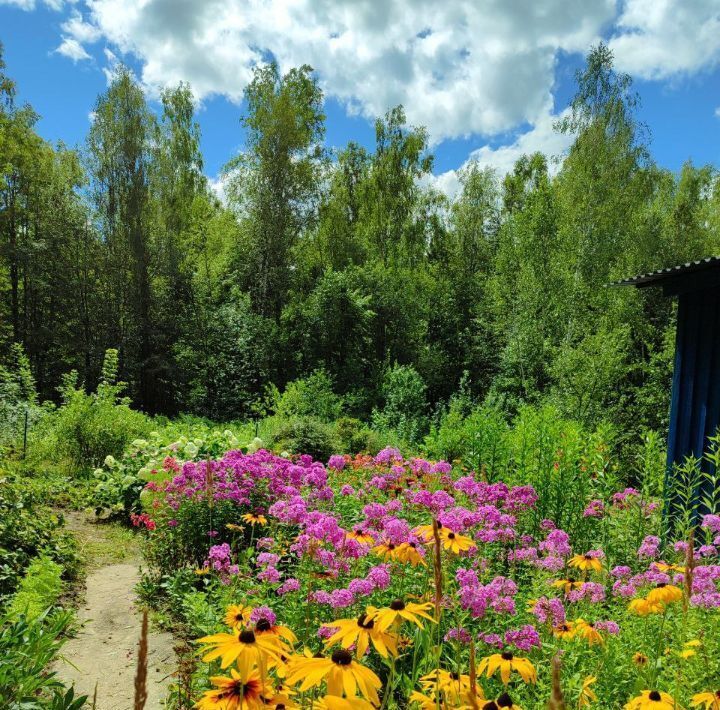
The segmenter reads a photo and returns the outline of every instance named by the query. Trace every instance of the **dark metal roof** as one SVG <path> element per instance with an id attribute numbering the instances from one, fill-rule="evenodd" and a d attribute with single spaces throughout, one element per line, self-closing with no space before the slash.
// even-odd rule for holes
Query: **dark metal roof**
<path id="1" fill-rule="evenodd" d="M 674 280 L 679 277 L 683 277 L 720 268 L 720 256 L 712 256 L 703 259 L 682 264 L 639 275 L 614 282 L 609 284 L 611 286 L 635 286 L 641 288 L 657 285 L 663 285 L 670 280 Z"/>

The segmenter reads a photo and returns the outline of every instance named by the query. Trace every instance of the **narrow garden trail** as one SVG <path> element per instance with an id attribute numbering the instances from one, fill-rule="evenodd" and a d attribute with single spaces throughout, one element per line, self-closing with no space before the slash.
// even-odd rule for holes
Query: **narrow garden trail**
<path id="1" fill-rule="evenodd" d="M 134 588 L 139 580 L 139 553 L 130 532 L 114 526 L 89 521 L 83 513 L 65 513 L 67 528 L 76 535 L 88 565 L 84 596 L 80 598 L 78 611 L 79 633 L 64 646 L 62 659 L 55 668 L 64 683 L 74 683 L 77 694 L 88 694 L 90 707 L 97 686 L 97 710 L 132 710 L 138 641 L 141 633 L 142 616 L 135 606 Z M 155 631 L 151 627 L 148 640 L 147 710 L 158 710 L 164 707 L 165 694 L 175 667 L 174 641 L 171 634 Z"/>

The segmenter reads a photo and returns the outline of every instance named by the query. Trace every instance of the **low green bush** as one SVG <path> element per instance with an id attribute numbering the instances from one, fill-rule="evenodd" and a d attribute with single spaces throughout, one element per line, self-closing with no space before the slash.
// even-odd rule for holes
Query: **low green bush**
<path id="1" fill-rule="evenodd" d="M 296 454 L 308 454 L 317 460 L 325 462 L 330 456 L 339 451 L 341 447 L 334 427 L 330 424 L 311 417 L 299 417 L 290 419 L 275 418 L 270 439 L 270 444 L 275 451 Z"/>
<path id="2" fill-rule="evenodd" d="M 105 357 L 101 380 L 95 392 L 87 393 L 79 383 L 77 372 L 72 372 L 65 376 L 61 388 L 62 404 L 34 430 L 31 445 L 31 455 L 37 460 L 55 460 L 59 457 L 65 458 L 73 469 L 87 472 L 101 465 L 107 456 L 120 457 L 130 442 L 149 433 L 151 420 L 141 413 L 131 409 L 129 399 L 120 396 L 126 384 L 116 381 L 118 365 L 118 354 L 116 350 L 108 350 Z"/>
<path id="3" fill-rule="evenodd" d="M 285 419 L 300 418 L 312 418 L 327 422 L 331 422 L 339 417 L 343 409 L 343 399 L 333 391 L 333 382 L 330 376 L 320 368 L 307 377 L 298 379 L 288 383 L 281 395 L 275 388 L 271 393 L 275 414 Z"/>
<path id="4" fill-rule="evenodd" d="M 374 431 L 365 425 L 360 420 L 350 417 L 341 417 L 335 424 L 336 435 L 338 439 L 340 447 L 339 451 L 344 453 L 355 454 L 367 452 L 373 454 L 377 453 L 382 447 L 380 436 Z"/>
<path id="5" fill-rule="evenodd" d="M 63 569 L 59 564 L 43 554 L 32 561 L 28 567 L 9 606 L 9 616 L 17 616 L 24 614 L 30 620 L 38 618 L 44 610 L 53 606 L 60 596 L 63 586 L 62 579 Z"/>
<path id="6" fill-rule="evenodd" d="M 13 593 L 31 560 L 43 554 L 64 567 L 66 576 L 72 577 L 77 567 L 78 559 L 76 544 L 72 535 L 63 530 L 61 517 L 44 507 L 32 490 L 23 479 L 0 475 L 0 599 Z"/>

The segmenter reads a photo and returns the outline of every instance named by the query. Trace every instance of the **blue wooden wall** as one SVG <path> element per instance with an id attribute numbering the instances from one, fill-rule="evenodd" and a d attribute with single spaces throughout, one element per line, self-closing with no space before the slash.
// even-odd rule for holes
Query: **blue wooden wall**
<path id="1" fill-rule="evenodd" d="M 713 287 L 679 292 L 675 359 L 668 440 L 667 461 L 669 478 L 673 477 L 673 464 L 682 463 L 688 455 L 692 455 L 699 458 L 707 447 L 707 437 L 715 434 L 720 422 L 720 287 Z M 670 516 L 675 507 L 671 496 L 670 502 Z M 672 491 L 672 480 L 668 480 L 667 490 Z"/>

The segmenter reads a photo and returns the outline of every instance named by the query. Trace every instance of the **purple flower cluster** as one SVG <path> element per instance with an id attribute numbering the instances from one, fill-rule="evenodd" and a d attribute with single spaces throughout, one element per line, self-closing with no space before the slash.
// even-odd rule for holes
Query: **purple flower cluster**
<path id="1" fill-rule="evenodd" d="M 516 583 L 509 578 L 498 576 L 485 585 L 479 583 L 476 571 L 463 568 L 459 568 L 456 573 L 456 580 L 459 586 L 457 593 L 461 607 L 469 611 L 474 618 L 483 618 L 490 611 L 512 615 L 516 613 L 514 597 L 518 590 Z"/>
<path id="2" fill-rule="evenodd" d="M 222 544 L 213 546 L 208 550 L 208 556 L 204 562 L 204 566 L 217 572 L 220 579 L 223 584 L 228 584 L 233 576 L 237 575 L 239 571 L 238 565 L 233 563 L 231 547 L 227 542 Z"/>

